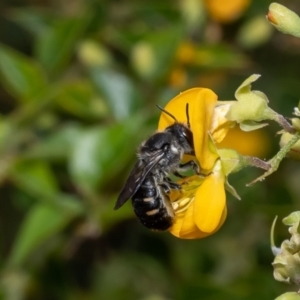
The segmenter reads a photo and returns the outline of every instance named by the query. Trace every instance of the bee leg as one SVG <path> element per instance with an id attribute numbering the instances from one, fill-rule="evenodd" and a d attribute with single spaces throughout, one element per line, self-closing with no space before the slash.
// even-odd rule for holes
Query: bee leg
<path id="1" fill-rule="evenodd" d="M 178 184 L 173 182 L 168 178 L 164 178 L 166 179 L 161 183 L 159 184 L 163 189 L 166 194 L 169 194 L 171 189 L 175 190 L 179 190 L 181 189 L 181 185 Z"/>
<path id="2" fill-rule="evenodd" d="M 181 189 L 181 185 L 178 184 L 173 182 L 168 182 L 170 188 L 174 190 L 180 190 Z"/>
<path id="3" fill-rule="evenodd" d="M 201 175 L 200 168 L 197 162 L 196 164 L 196 161 L 192 160 L 191 160 L 186 163 L 182 164 L 179 165 L 178 171 L 186 171 L 192 168 L 197 175 Z"/>
<path id="4" fill-rule="evenodd" d="M 169 194 L 171 189 L 169 185 L 166 183 L 164 182 L 158 185 L 161 187 L 162 187 L 163 191 L 167 194 Z"/>
<path id="5" fill-rule="evenodd" d="M 181 174 L 177 171 L 174 171 L 173 174 L 177 177 L 181 178 L 185 178 L 188 177 Z"/>

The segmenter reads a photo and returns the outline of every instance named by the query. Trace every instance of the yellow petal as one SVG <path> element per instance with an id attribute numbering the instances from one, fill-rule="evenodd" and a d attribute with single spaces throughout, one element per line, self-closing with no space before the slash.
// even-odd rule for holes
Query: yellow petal
<path id="1" fill-rule="evenodd" d="M 198 189 L 195 196 L 194 205 L 194 220 L 198 228 L 203 232 L 208 233 L 212 233 L 216 231 L 223 223 L 220 225 L 221 221 L 223 222 L 225 221 L 225 217 L 223 221 L 222 219 L 226 205 L 226 197 L 224 188 L 225 178 L 222 172 L 215 171 L 206 178 L 203 183 Z"/>
<path id="2" fill-rule="evenodd" d="M 197 239 L 206 237 L 214 233 L 219 230 L 219 229 L 223 224 L 226 218 L 227 214 L 227 207 L 225 206 L 218 224 L 214 231 L 210 232 L 204 232 L 199 229 L 196 224 L 194 220 L 194 203 L 190 203 L 192 204 L 189 206 L 188 210 L 176 216 L 176 217 L 175 221 L 173 225 L 169 230 L 170 233 L 179 238 L 184 239 Z"/>
<path id="3" fill-rule="evenodd" d="M 208 132 L 212 123 L 212 119 L 215 106 L 217 99 L 217 95 L 211 90 L 204 88 L 193 88 L 180 94 L 174 98 L 166 105 L 165 109 L 173 115 L 179 122 L 187 124 L 186 108 L 186 104 L 189 103 L 189 114 L 191 130 L 193 132 L 196 157 L 200 165 L 203 172 L 211 170 L 215 162 L 218 157 L 216 153 L 209 150 L 209 139 Z M 166 114 L 162 112 L 159 122 L 158 129 L 163 130 L 170 125 L 174 124 L 174 120 Z"/>
<path id="4" fill-rule="evenodd" d="M 219 101 L 214 110 L 214 112 L 212 124 L 210 129 L 212 137 L 215 143 L 220 143 L 225 137 L 230 129 L 234 127 L 235 123 L 235 122 L 231 121 L 226 118 L 226 115 L 230 109 L 231 105 L 236 101 L 227 101 L 227 103 L 223 103 Z"/>
<path id="5" fill-rule="evenodd" d="M 247 132 L 243 131 L 237 126 L 230 130 L 222 142 L 215 145 L 220 149 L 224 148 L 228 148 L 235 149 L 239 154 L 247 156 L 253 156 L 261 158 L 265 158 L 268 154 L 270 150 L 270 141 L 268 136 L 264 129 Z"/>
<path id="6" fill-rule="evenodd" d="M 191 204 L 188 209 L 188 210 L 176 216 L 176 217 L 175 221 L 173 225 L 169 230 L 170 233 L 179 238 L 184 239 L 194 239 L 203 238 L 210 234 L 209 233 L 205 233 L 200 231 L 198 227 L 196 225 L 193 219 L 193 205 Z"/>

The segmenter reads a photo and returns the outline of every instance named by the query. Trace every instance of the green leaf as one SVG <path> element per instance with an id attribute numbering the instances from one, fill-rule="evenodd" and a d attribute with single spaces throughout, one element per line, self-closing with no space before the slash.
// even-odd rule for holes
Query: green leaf
<path id="1" fill-rule="evenodd" d="M 71 152 L 72 146 L 79 137 L 81 130 L 81 126 L 77 123 L 71 123 L 59 128 L 59 130 L 54 130 L 51 135 L 41 140 L 36 144 L 31 146 L 27 151 L 23 151 L 21 157 L 25 159 L 40 159 L 58 161 L 65 160 L 69 157 Z"/>
<path id="2" fill-rule="evenodd" d="M 61 88 L 60 93 L 56 99 L 56 103 L 59 108 L 77 117 L 83 118 L 90 121 L 97 119 L 97 120 L 101 117 L 106 114 L 108 110 L 106 104 L 102 98 L 97 97 L 95 91 L 93 87 L 89 81 L 75 81 L 64 84 Z"/>
<path id="3" fill-rule="evenodd" d="M 155 60 L 155 66 L 151 75 L 151 79 L 158 81 L 165 77 L 169 70 L 170 70 L 171 66 L 174 61 L 175 54 L 177 53 L 178 47 L 183 37 L 183 33 L 182 27 L 176 26 L 172 28 L 164 31 L 152 33 L 147 36 L 145 40 L 150 44 L 153 49 Z"/>
<path id="4" fill-rule="evenodd" d="M 138 136 L 144 116 L 138 116 L 138 118 L 133 119 L 126 123 L 115 125 L 109 128 L 101 127 L 92 128 L 82 132 L 80 137 L 73 146 L 73 152 L 71 156 L 69 168 L 74 181 L 83 189 L 87 191 L 95 191 L 97 186 L 101 183 L 102 186 L 113 179 L 115 175 L 123 169 L 125 162 L 129 160 L 135 153 L 138 142 Z"/>
<path id="5" fill-rule="evenodd" d="M 58 185 L 53 173 L 49 166 L 46 162 L 42 161 L 19 161 L 14 167 L 11 171 L 11 177 L 20 188 L 33 195 L 39 197 L 52 197 L 57 194 L 58 190 Z"/>
<path id="6" fill-rule="evenodd" d="M 71 58 L 74 53 L 74 48 L 86 25 L 87 20 L 81 19 L 68 19 L 58 21 L 50 28 L 43 33 L 38 39 L 36 45 L 36 55 L 39 60 L 50 74 L 54 75 L 59 72 L 67 65 Z"/>
<path id="7" fill-rule="evenodd" d="M 182 40 L 183 35 L 183 31 L 180 27 L 176 26 L 170 29 L 158 32 L 148 34 L 133 47 L 132 58 L 132 62 L 133 66 L 137 72 L 142 77 L 149 80 L 156 81 L 162 80 L 167 74 L 170 69 L 172 64 L 179 45 Z"/>
<path id="8" fill-rule="evenodd" d="M 101 226 L 102 231 L 107 231 L 116 224 L 134 217 L 134 213 L 131 205 L 124 205 L 116 214 L 116 211 L 112 209 L 113 206 L 116 200 L 116 197 L 112 197 L 114 198 L 105 199 L 105 201 L 101 201 L 101 206 L 99 210 L 99 222 Z"/>
<path id="9" fill-rule="evenodd" d="M 65 209 L 61 207 L 50 206 L 43 204 L 36 204 L 30 211 L 26 217 L 21 227 L 12 250 L 11 256 L 9 258 L 9 265 L 14 267 L 19 266 L 26 262 L 29 255 L 36 251 L 39 246 L 54 235 L 59 233 L 79 212 L 75 209 Z"/>
<path id="10" fill-rule="evenodd" d="M 12 49 L 3 45 L 0 45 L 0 77 L 3 82 L 3 87 L 5 88 L 13 95 L 18 99 L 24 101 L 33 100 L 41 91 L 45 89 L 47 85 L 47 81 L 44 73 L 39 66 L 35 62 L 24 55 Z"/>
<path id="11" fill-rule="evenodd" d="M 8 18 L 19 24 L 30 32 L 36 36 L 43 34 L 49 27 L 53 19 L 53 15 L 51 11 L 44 9 L 32 7 L 26 7 L 24 6 L 20 9 L 16 8 L 14 9 L 10 9 L 8 13 Z"/>
<path id="12" fill-rule="evenodd" d="M 123 74 L 110 70 L 99 67 L 95 67 L 89 69 L 91 78 L 94 83 L 107 102 L 116 119 L 121 120 L 127 118 L 140 106 L 142 97 L 140 97 L 136 88 L 132 82 L 129 77 L 128 77 Z"/>
<path id="13" fill-rule="evenodd" d="M 202 45 L 198 48 L 196 52 L 196 56 L 194 62 L 195 66 L 204 67 L 211 69 L 228 68 L 232 69 L 233 68 L 238 68 L 238 69 L 247 67 L 249 63 L 247 57 L 243 53 L 225 45 L 219 44 L 214 45 Z"/>

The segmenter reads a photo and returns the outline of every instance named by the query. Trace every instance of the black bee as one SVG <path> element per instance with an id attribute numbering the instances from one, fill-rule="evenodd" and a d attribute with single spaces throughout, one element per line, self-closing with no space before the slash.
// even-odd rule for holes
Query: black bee
<path id="1" fill-rule="evenodd" d="M 158 132 L 142 143 L 138 151 L 138 160 L 134 166 L 116 202 L 114 209 L 118 209 L 131 197 L 132 203 L 135 213 L 143 225 L 154 230 L 166 230 L 172 225 L 174 218 L 174 212 L 168 194 L 171 189 L 180 189 L 181 186 L 171 181 L 168 176 L 171 173 L 179 177 L 184 177 L 179 173 L 192 167 L 199 175 L 198 165 L 192 160 L 184 164 L 180 164 L 183 154 L 194 154 L 193 134 L 190 129 L 188 110 L 188 103 L 186 109 L 188 125 L 179 123 L 173 115 L 158 106 L 162 111 L 170 116 L 174 119 L 175 123 L 167 128 L 162 132 Z"/>

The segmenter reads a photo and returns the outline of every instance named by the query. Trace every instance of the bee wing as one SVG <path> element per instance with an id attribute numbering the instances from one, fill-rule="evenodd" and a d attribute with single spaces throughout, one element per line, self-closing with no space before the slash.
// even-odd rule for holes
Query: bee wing
<path id="1" fill-rule="evenodd" d="M 159 161 L 160 161 L 164 154 L 161 150 L 158 154 L 157 151 L 150 159 L 147 163 L 145 163 L 141 160 L 136 163 L 133 168 L 127 180 L 118 197 L 114 208 L 115 210 L 119 208 L 129 199 L 135 194 L 141 185 L 147 175 Z"/>

